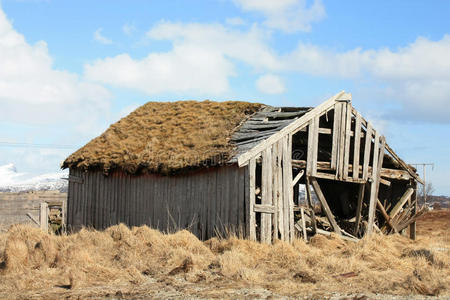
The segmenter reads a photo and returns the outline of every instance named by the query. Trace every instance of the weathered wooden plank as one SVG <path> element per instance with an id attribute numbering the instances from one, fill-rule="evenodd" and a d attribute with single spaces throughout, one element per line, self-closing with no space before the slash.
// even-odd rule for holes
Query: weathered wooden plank
<path id="1" fill-rule="evenodd" d="M 303 238 L 305 242 L 307 242 L 307 238 L 306 225 L 305 219 L 304 208 L 302 207 L 300 208 L 301 218 L 302 228 Z"/>
<path id="2" fill-rule="evenodd" d="M 314 206 L 313 206 L 311 193 L 310 186 L 310 177 L 308 176 L 306 176 L 306 183 L 305 185 L 307 202 L 311 213 L 312 228 L 314 235 L 317 231 L 317 225 L 315 215 Z"/>
<path id="3" fill-rule="evenodd" d="M 313 151 L 312 155 L 311 170 L 311 175 L 314 176 L 317 172 L 318 149 L 319 147 L 319 132 L 318 134 L 319 126 L 319 120 L 320 116 L 318 114 L 317 116 L 313 118 L 313 137 L 312 141 L 313 145 L 312 151 Z M 308 142 L 309 144 L 309 139 Z"/>
<path id="4" fill-rule="evenodd" d="M 339 147 L 337 167 L 337 179 L 342 180 L 343 178 L 344 160 L 345 154 L 344 156 L 345 148 L 345 139 L 346 133 L 347 107 L 346 103 L 342 102 L 338 104 L 342 105 L 341 106 L 341 121 L 340 128 L 339 143 Z"/>
<path id="5" fill-rule="evenodd" d="M 272 177 L 272 165 L 271 148 L 269 147 L 262 152 L 262 198 L 261 204 L 266 205 L 272 206 Z M 262 213 L 261 218 L 261 242 L 267 243 L 271 243 L 272 232 L 271 231 L 272 226 L 271 222 L 272 216 L 264 213 Z"/>
<path id="6" fill-rule="evenodd" d="M 275 213 L 272 214 L 273 233 L 273 237 L 272 238 L 274 242 L 278 237 L 278 204 L 279 206 L 278 199 L 278 171 L 277 167 L 278 159 L 278 150 L 277 143 L 276 143 L 271 146 L 272 155 L 272 160 L 271 164 L 272 172 L 272 202 L 275 209 Z"/>
<path id="7" fill-rule="evenodd" d="M 239 166 L 241 166 L 263 150 L 276 142 L 287 134 L 292 132 L 305 124 L 316 115 L 321 113 L 333 106 L 336 100 L 346 96 L 345 92 L 343 91 L 333 96 L 304 115 L 291 123 L 282 129 L 277 133 L 271 136 L 262 142 L 257 145 L 247 152 L 238 157 L 238 162 Z"/>
<path id="8" fill-rule="evenodd" d="M 43 231 L 48 232 L 48 204 L 45 202 L 41 202 L 40 205 L 40 227 Z"/>
<path id="9" fill-rule="evenodd" d="M 278 206 L 278 228 L 280 235 L 281 240 L 285 240 L 285 235 L 289 234 L 284 231 L 284 198 L 283 175 L 282 163 L 283 157 L 283 147 L 282 149 L 283 140 L 281 140 L 276 143 L 277 152 L 278 156 L 277 163 L 277 184 L 276 182 L 278 193 L 277 192 Z"/>
<path id="10" fill-rule="evenodd" d="M 361 116 L 359 112 L 356 112 L 355 128 L 354 133 L 355 131 L 354 137 L 353 166 L 353 179 L 358 179 L 359 177 L 360 154 L 361 131 Z"/>
<path id="11" fill-rule="evenodd" d="M 381 177 L 390 179 L 403 180 L 409 180 L 412 178 L 407 171 L 403 170 L 392 169 L 382 168 L 381 171 Z M 329 162 L 317 161 L 317 170 L 328 171 L 332 171 L 331 167 Z M 302 169 L 306 168 L 307 161 L 303 160 L 292 160 L 293 167 Z M 371 173 L 372 172 L 372 168 L 370 165 L 367 170 Z M 360 164 L 359 169 L 359 173 L 361 173 L 363 168 Z M 349 171 L 353 169 L 353 165 L 349 165 Z M 362 179 L 357 179 L 356 182 L 361 180 Z M 388 182 L 384 184 L 389 185 Z"/>
<path id="12" fill-rule="evenodd" d="M 346 106 L 346 114 L 345 135 L 345 139 L 344 156 L 343 175 L 342 179 L 346 180 L 348 176 L 350 155 L 350 144 L 351 136 L 350 138 L 351 126 L 352 117 L 351 108 L 351 103 L 347 103 Z"/>
<path id="13" fill-rule="evenodd" d="M 396 234 L 397 232 L 397 230 L 395 226 L 391 221 L 391 219 L 388 214 L 387 214 L 385 209 L 383 205 L 380 201 L 381 200 L 377 199 L 377 206 L 379 209 L 382 215 L 385 219 L 387 223 L 392 229 Z"/>
<path id="14" fill-rule="evenodd" d="M 317 181 L 314 177 L 311 177 L 310 180 L 316 194 L 322 206 L 333 229 L 337 234 L 341 235 L 341 231 L 335 219 L 329 206 Z"/>
<path id="15" fill-rule="evenodd" d="M 412 199 L 412 212 L 414 216 L 417 214 L 417 183 L 413 181 L 412 184 L 414 192 L 411 197 Z M 416 238 L 416 222 L 414 219 L 414 222 L 411 222 L 410 227 L 410 239 L 415 240 Z"/>
<path id="16" fill-rule="evenodd" d="M 378 132 L 376 132 L 375 135 L 374 145 L 373 158 L 372 157 L 373 162 L 371 178 L 370 197 L 369 203 L 368 226 L 366 233 L 368 235 L 372 233 L 374 223 L 376 206 L 377 196 L 378 176 L 377 172 L 378 168 L 378 160 L 380 148 L 380 137 Z"/>
<path id="17" fill-rule="evenodd" d="M 356 212 L 355 221 L 355 227 L 354 231 L 355 235 L 357 235 L 359 231 L 359 228 L 361 220 L 362 205 L 364 200 L 365 186 L 365 184 L 360 184 L 359 187 L 358 192 L 358 196 Z"/>
<path id="18" fill-rule="evenodd" d="M 263 213 L 263 215 L 275 214 L 276 210 L 275 211 L 275 206 L 267 204 L 255 204 L 254 207 L 254 212 L 258 212 Z"/>
<path id="19" fill-rule="evenodd" d="M 314 129 L 314 121 L 315 120 L 311 119 L 308 124 L 308 135 L 307 154 L 307 159 L 306 172 L 307 176 L 311 176 L 312 172 L 313 165 L 314 147 L 314 139 L 315 141 L 314 134 L 315 130 Z"/>
<path id="20" fill-rule="evenodd" d="M 393 156 L 406 171 L 415 179 L 419 182 L 419 183 L 424 184 L 421 178 L 412 170 L 410 166 L 409 166 L 392 150 L 388 144 L 385 145 L 387 151 Z"/>
<path id="21" fill-rule="evenodd" d="M 332 144 L 331 165 L 331 169 L 336 170 L 338 153 L 339 145 L 340 130 L 341 118 L 341 107 L 342 107 L 340 103 L 336 103 L 334 106 L 334 114 Z"/>
<path id="22" fill-rule="evenodd" d="M 367 122 L 367 127 L 365 139 L 364 154 L 363 162 L 362 177 L 364 180 L 368 180 L 369 172 L 369 165 L 371 149 L 373 131 L 372 126 L 370 122 Z"/>
<path id="23" fill-rule="evenodd" d="M 292 187 L 294 187 L 300 179 L 301 179 L 304 174 L 304 170 L 301 170 L 296 176 L 293 180 L 292 183 Z"/>
<path id="24" fill-rule="evenodd" d="M 288 199 L 289 209 L 289 223 L 290 239 L 291 243 L 293 241 L 295 237 L 294 218 L 294 212 L 293 210 L 294 206 L 293 197 L 292 178 L 293 180 L 292 171 L 292 133 L 287 136 L 288 150 L 287 157 L 287 170 L 286 170 L 289 181 L 287 184 L 288 193 L 289 197 Z M 317 125 L 316 129 L 317 127 L 318 129 L 318 123 Z"/>
<path id="25" fill-rule="evenodd" d="M 402 208 L 406 202 L 410 199 L 411 199 L 411 195 L 414 193 L 414 189 L 412 188 L 408 188 L 405 192 L 400 199 L 392 209 L 389 214 L 390 218 L 394 218 Z"/>
<path id="26" fill-rule="evenodd" d="M 250 240 L 256 240 L 256 222 L 254 209 L 255 201 L 255 182 L 256 176 L 255 178 L 256 164 L 256 160 L 257 159 L 253 158 L 249 160 L 249 181 L 250 179 L 249 186 L 249 217 L 248 228 L 249 236 Z"/>
<path id="27" fill-rule="evenodd" d="M 291 198 L 290 198 L 292 187 L 291 182 L 292 184 L 292 175 L 290 175 L 289 170 L 292 171 L 290 160 L 290 152 L 288 148 L 289 145 L 288 136 L 285 136 L 283 139 L 282 149 L 283 153 L 283 219 L 284 223 L 283 225 L 283 229 L 285 233 L 285 239 L 286 241 L 290 240 L 290 227 L 289 229 L 290 221 L 290 215 L 289 211 Z"/>

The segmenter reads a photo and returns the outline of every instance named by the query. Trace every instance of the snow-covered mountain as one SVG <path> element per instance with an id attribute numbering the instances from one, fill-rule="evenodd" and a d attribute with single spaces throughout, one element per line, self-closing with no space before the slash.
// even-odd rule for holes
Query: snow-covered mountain
<path id="1" fill-rule="evenodd" d="M 14 164 L 8 164 L 6 165 L 0 166 L 0 192 L 20 192 L 27 191 L 50 190 L 58 190 L 62 192 L 67 191 L 68 181 L 64 179 L 68 177 L 68 171 L 63 171 L 56 173 L 52 173 L 44 174 L 32 177 L 29 176 L 25 173 L 19 173 Z"/>

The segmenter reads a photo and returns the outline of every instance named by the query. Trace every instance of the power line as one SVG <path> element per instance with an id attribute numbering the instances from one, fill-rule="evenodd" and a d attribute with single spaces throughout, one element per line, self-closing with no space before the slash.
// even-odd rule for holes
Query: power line
<path id="1" fill-rule="evenodd" d="M 70 145 L 54 144 L 50 144 L 32 143 L 18 142 L 20 143 L 14 142 L 0 142 L 0 147 L 14 147 L 33 148 L 39 148 L 58 149 L 73 149 L 78 147 L 76 146 Z"/>

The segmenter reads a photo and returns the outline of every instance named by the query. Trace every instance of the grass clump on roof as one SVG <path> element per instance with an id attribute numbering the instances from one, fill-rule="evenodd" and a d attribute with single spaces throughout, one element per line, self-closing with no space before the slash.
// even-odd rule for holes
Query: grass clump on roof
<path id="1" fill-rule="evenodd" d="M 182 169 L 206 164 L 210 161 L 221 163 L 229 159 L 234 147 L 229 141 L 233 132 L 242 121 L 261 108 L 261 104 L 234 101 L 221 102 L 205 101 L 180 101 L 176 102 L 148 102 L 108 128 L 105 132 L 71 155 L 64 161 L 63 168 L 71 167 L 83 169 L 100 168 L 105 172 L 118 168 L 122 169 L 130 173 L 135 173 L 140 170 L 152 172 L 168 173 Z"/>

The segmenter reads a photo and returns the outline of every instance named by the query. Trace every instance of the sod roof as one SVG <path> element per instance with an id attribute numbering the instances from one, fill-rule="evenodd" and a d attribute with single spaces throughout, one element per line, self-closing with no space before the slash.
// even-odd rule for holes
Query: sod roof
<path id="1" fill-rule="evenodd" d="M 177 102 L 148 102 L 117 122 L 111 125 L 106 131 L 72 154 L 63 163 L 63 168 L 89 169 L 93 168 L 100 169 L 107 173 L 115 169 L 121 169 L 131 173 L 142 171 L 161 173 L 170 173 L 184 168 L 203 166 L 214 163 L 222 163 L 226 161 L 232 156 L 234 147 L 230 140 L 233 133 L 244 120 L 264 106 L 260 104 L 234 101 L 221 102 L 205 101 L 179 101 Z"/>

